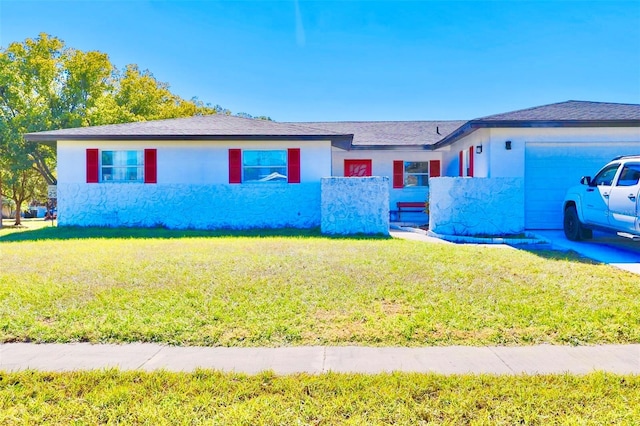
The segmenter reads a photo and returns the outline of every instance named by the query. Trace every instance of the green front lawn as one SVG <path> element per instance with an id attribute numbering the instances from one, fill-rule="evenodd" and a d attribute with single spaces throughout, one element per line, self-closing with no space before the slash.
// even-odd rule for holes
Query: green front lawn
<path id="1" fill-rule="evenodd" d="M 640 341 L 640 287 L 637 275 L 580 260 L 570 254 L 521 251 L 487 247 L 429 244 L 404 240 L 323 238 L 311 232 L 296 236 L 296 232 L 273 232 L 261 238 L 258 231 L 249 236 L 155 230 L 66 229 L 50 227 L 29 231 L 0 230 L 0 341 L 75 342 L 159 342 L 181 345 L 261 346 L 300 345 L 497 345 L 627 343 Z"/>
<path id="2" fill-rule="evenodd" d="M 72 373 L 44 373 L 40 372 L 0 373 L 0 423 L 9 425 L 38 424 L 244 424 L 248 425 L 299 424 L 322 425 L 349 424 L 391 424 L 408 425 L 431 424 L 508 424 L 636 424 L 640 416 L 640 377 L 595 373 L 585 376 L 513 376 L 405 374 L 353 375 L 346 374 L 300 375 L 277 377 L 268 372 L 254 376 L 221 373 L 202 370 L 193 373 L 143 372 L 123 372 L 110 370 Z"/>

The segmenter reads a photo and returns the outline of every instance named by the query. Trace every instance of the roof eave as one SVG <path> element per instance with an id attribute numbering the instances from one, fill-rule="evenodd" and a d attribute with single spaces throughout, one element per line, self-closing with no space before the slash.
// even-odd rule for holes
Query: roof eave
<path id="1" fill-rule="evenodd" d="M 413 151 L 420 150 L 430 149 L 432 145 L 430 144 L 408 144 L 404 145 L 400 144 L 394 145 L 353 145 L 352 143 L 350 151 L 367 150 L 378 150 L 382 151 L 391 150 L 400 151 L 405 150 L 409 150 Z"/>
<path id="2" fill-rule="evenodd" d="M 25 140 L 33 142 L 53 142 L 61 140 L 106 141 L 132 141 L 141 140 L 145 141 L 154 140 L 187 140 L 191 141 L 196 140 L 219 141 L 259 140 L 263 141 L 267 140 L 271 141 L 280 140 L 307 140 L 311 141 L 322 140 L 339 141 L 346 140 L 351 141 L 353 135 L 342 135 L 338 134 L 332 135 L 166 135 L 168 134 L 155 135 L 80 135 L 58 134 L 54 135 L 50 134 L 30 133 L 24 135 Z"/>
<path id="3" fill-rule="evenodd" d="M 640 120 L 630 119 L 626 120 L 471 120 L 432 146 L 432 150 L 449 145 L 481 128 L 561 128 L 584 127 L 640 127 Z"/>

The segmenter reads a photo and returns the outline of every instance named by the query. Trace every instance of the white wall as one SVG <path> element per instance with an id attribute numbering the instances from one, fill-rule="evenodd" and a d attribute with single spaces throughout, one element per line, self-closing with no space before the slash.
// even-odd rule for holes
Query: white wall
<path id="1" fill-rule="evenodd" d="M 447 151 L 443 151 L 445 165 L 443 175 L 450 176 L 458 176 L 458 155 L 460 150 L 467 150 L 472 146 L 476 147 L 482 143 L 483 153 L 474 155 L 474 177 L 523 177 L 525 168 L 525 146 L 527 142 L 574 142 L 578 143 L 597 142 L 612 144 L 619 142 L 638 142 L 639 146 L 637 152 L 620 152 L 620 155 L 627 154 L 640 154 L 640 128 L 617 128 L 613 127 L 603 128 L 506 128 L 480 129 L 457 141 Z M 557 156 L 570 155 L 575 155 L 574 151 L 559 151 Z M 505 150 L 505 141 L 511 141 L 512 150 Z"/>
<path id="2" fill-rule="evenodd" d="M 324 234 L 381 234 L 388 235 L 389 227 L 388 177 L 331 177 L 321 179 L 321 229 Z"/>
<path id="3" fill-rule="evenodd" d="M 494 154 L 491 159 L 493 165 L 492 172 L 494 176 L 506 176 L 523 175 L 525 167 L 525 146 L 527 142 L 573 142 L 577 143 L 598 142 L 613 146 L 617 142 L 638 142 L 638 148 L 636 152 L 621 151 L 618 155 L 633 154 L 640 154 L 640 128 L 528 128 L 526 129 L 492 129 L 491 136 L 494 147 Z M 504 143 L 505 137 L 512 141 L 512 151 L 504 150 Z M 574 150 L 568 150 L 558 152 L 558 156 L 576 155 Z M 604 164 L 612 158 L 603 158 Z"/>
<path id="4" fill-rule="evenodd" d="M 260 227 L 314 227 L 320 225 L 320 179 L 331 174 L 331 141 L 62 141 L 58 141 L 58 219 L 61 226 L 166 226 L 172 228 L 196 228 L 203 229 L 226 228 L 240 229 Z M 276 149 L 301 148 L 301 184 L 276 183 L 229 184 L 228 148 L 251 149 Z M 157 148 L 157 184 L 129 183 L 86 183 L 86 148 L 110 150 L 141 150 L 147 148 Z"/>
<path id="5" fill-rule="evenodd" d="M 435 233 L 447 235 L 490 235 L 495 236 L 521 233 L 524 229 L 524 193 L 523 188 L 524 180 L 520 178 L 475 178 L 443 177 L 434 179 L 431 185 L 430 201 L 430 214 L 429 229 Z"/>
<path id="6" fill-rule="evenodd" d="M 441 169 L 444 165 L 442 162 L 443 153 L 424 150 L 410 150 L 406 149 L 390 150 L 357 150 L 347 151 L 336 148 L 333 148 L 332 176 L 344 177 L 344 159 L 372 159 L 372 176 L 383 176 L 388 178 L 389 198 L 390 209 L 395 211 L 397 202 L 402 201 L 412 201 L 419 202 L 426 201 L 429 191 L 428 187 L 419 187 L 393 188 L 393 161 L 422 161 L 441 160 Z M 403 213 L 403 220 L 410 221 L 422 221 L 426 224 L 427 216 L 423 214 L 412 215 L 408 212 L 405 217 Z"/>
<path id="7" fill-rule="evenodd" d="M 450 146 L 439 149 L 442 153 L 444 161 L 443 168 L 443 176 L 459 177 L 459 152 L 462 151 L 468 152 L 470 147 L 474 146 L 474 177 L 487 177 L 489 168 L 489 156 L 491 151 L 490 140 L 490 133 L 488 129 L 479 129 Z M 478 155 L 475 151 L 475 147 L 480 145 L 483 147 L 483 152 Z"/>
<path id="8" fill-rule="evenodd" d="M 187 184 L 139 184 L 117 185 L 106 183 L 92 184 L 62 183 L 58 185 L 58 222 L 60 226 L 152 227 L 161 226 L 176 229 L 235 229 L 292 227 L 307 228 L 320 226 L 320 182 L 298 184 L 276 183 L 264 184 L 254 183 L 242 185 L 216 184 L 197 185 Z"/>
<path id="9" fill-rule="evenodd" d="M 158 184 L 228 184 L 228 148 L 272 150 L 276 149 L 301 148 L 301 182 L 319 182 L 322 177 L 330 176 L 331 170 L 331 158 L 330 141 L 58 141 L 58 182 L 63 183 L 86 183 L 86 148 L 96 148 L 110 150 L 138 150 L 149 148 L 157 148 L 157 174 Z M 111 185 L 122 185 L 122 183 L 114 183 Z"/>

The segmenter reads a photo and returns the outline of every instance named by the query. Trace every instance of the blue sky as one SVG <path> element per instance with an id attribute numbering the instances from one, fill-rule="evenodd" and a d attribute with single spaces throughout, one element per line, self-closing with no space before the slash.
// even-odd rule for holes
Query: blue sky
<path id="1" fill-rule="evenodd" d="M 132 62 L 153 72 L 157 79 L 169 83 L 173 92 L 187 99 L 196 96 L 202 101 L 252 115 L 267 115 L 278 121 L 405 120 L 465 119 L 572 99 L 640 104 L 640 0 L 628 1 L 368 1 L 150 1 L 144 0 L 112 1 L 0 0 L 0 47 L 46 32 L 63 39 L 68 47 L 106 52 L 119 69 Z"/>

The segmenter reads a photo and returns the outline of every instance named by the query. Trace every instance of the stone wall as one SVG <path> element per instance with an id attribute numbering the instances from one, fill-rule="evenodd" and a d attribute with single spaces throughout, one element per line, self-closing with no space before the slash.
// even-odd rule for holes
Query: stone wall
<path id="1" fill-rule="evenodd" d="M 365 177 L 361 178 L 351 177 L 331 177 L 321 179 L 321 229 L 324 234 L 388 234 L 389 226 L 389 177 Z"/>
<path id="2" fill-rule="evenodd" d="M 448 235 L 499 235 L 516 234 L 524 231 L 524 178 L 468 178 L 440 177 L 430 179 L 429 212 L 429 228 L 433 233 Z"/>
<path id="3" fill-rule="evenodd" d="M 162 226 L 170 228 L 219 229 L 280 228 L 284 227 L 309 228 L 320 226 L 320 183 L 304 183 L 300 184 L 270 183 L 271 184 L 215 185 L 158 184 L 58 184 L 58 220 L 60 226 L 116 226 L 147 227 Z"/>

